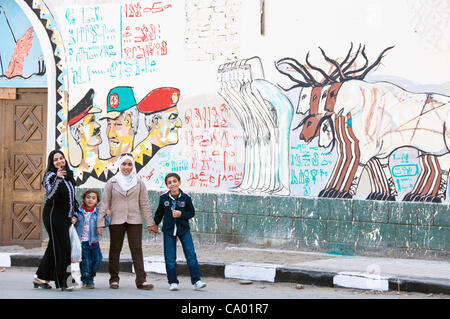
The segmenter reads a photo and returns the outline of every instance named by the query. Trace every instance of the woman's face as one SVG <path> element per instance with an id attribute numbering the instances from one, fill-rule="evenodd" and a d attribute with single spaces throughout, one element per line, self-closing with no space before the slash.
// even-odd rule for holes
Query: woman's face
<path id="1" fill-rule="evenodd" d="M 128 159 L 121 164 L 120 169 L 122 173 L 124 176 L 128 176 L 131 172 L 133 167 L 132 161 Z"/>
<path id="2" fill-rule="evenodd" d="M 53 157 L 53 163 L 56 169 L 58 169 L 62 167 L 65 167 L 66 162 L 64 156 L 60 153 L 55 153 Z"/>

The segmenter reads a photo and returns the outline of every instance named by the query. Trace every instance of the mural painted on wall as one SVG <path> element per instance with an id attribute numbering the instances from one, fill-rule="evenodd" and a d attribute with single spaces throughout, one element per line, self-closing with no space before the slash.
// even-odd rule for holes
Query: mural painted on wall
<path id="1" fill-rule="evenodd" d="M 184 176 L 187 185 L 199 189 L 222 188 L 237 184 L 243 178 L 237 163 L 237 146 L 242 137 L 236 133 L 231 118 L 230 108 L 218 98 L 208 102 L 204 101 L 186 102 L 181 113 L 178 105 L 183 93 L 176 87 L 140 86 L 119 85 L 107 88 L 99 82 L 136 83 L 143 77 L 147 78 L 160 73 L 159 66 L 173 61 L 168 60 L 176 49 L 172 40 L 170 25 L 175 17 L 170 14 L 176 7 L 169 1 L 130 1 L 117 4 L 69 7 L 65 10 L 64 19 L 66 34 L 61 34 L 53 16 L 43 1 L 26 1 L 40 18 L 49 35 L 57 62 L 57 93 L 55 147 L 63 149 L 75 173 L 75 177 L 79 185 L 84 185 L 88 182 L 104 182 L 117 172 L 116 162 L 121 153 L 128 152 L 133 154 L 140 177 L 152 188 L 165 189 L 164 176 L 169 171 L 177 171 Z M 166 148 L 180 143 L 187 145 L 183 149 Z M 183 127 L 182 135 L 178 132 Z"/>
<path id="2" fill-rule="evenodd" d="M 252 193 L 256 192 L 283 195 L 289 195 L 289 134 L 293 113 L 293 107 L 290 101 L 279 87 L 264 79 L 264 74 L 260 59 L 255 57 L 249 59 L 241 60 L 221 65 L 218 70 L 218 80 L 221 84 L 219 93 L 231 108 L 236 116 L 244 132 L 245 162 L 242 181 L 232 190 Z"/>
<path id="3" fill-rule="evenodd" d="M 64 11 L 65 35 L 60 34 L 53 17 L 43 1 L 27 1 L 47 28 L 57 62 L 56 147 L 64 149 L 80 185 L 100 185 L 117 172 L 117 158 L 124 152 L 132 153 L 136 160 L 137 170 L 149 189 L 164 189 L 164 175 L 170 171 L 180 172 L 187 190 L 292 196 L 443 202 L 448 195 L 449 155 L 449 96 L 433 93 L 412 93 L 389 81 L 368 81 L 367 76 L 377 71 L 384 57 L 396 47 L 387 47 L 371 62 L 367 57 L 366 47 L 360 45 L 354 53 L 353 44 L 343 57 L 330 57 L 321 48 L 318 56 L 324 61 L 319 65 L 312 65 L 308 52 L 304 63 L 289 57 L 278 59 L 273 67 L 286 81 L 283 86 L 266 77 L 261 59 L 257 56 L 217 65 L 217 95 L 192 97 L 170 81 L 150 81 L 174 59 L 173 39 L 169 34 L 172 12 L 177 9 L 173 1 L 133 1 L 99 6 L 69 7 Z"/>
<path id="4" fill-rule="evenodd" d="M 389 164 L 389 156 L 398 149 L 408 147 L 417 149 L 421 169 L 412 190 L 402 200 L 407 201 L 442 202 L 446 197 L 450 160 L 450 103 L 450 96 L 433 93 L 415 93 L 409 92 L 392 83 L 386 82 L 370 83 L 364 80 L 367 74 L 380 63 L 384 54 L 393 47 L 386 48 L 370 66 L 365 51 L 360 45 L 356 53 L 352 55 L 352 46 L 342 63 L 330 58 L 320 47 L 323 58 L 332 66 L 329 72 L 309 63 L 307 53 L 305 65 L 292 58 L 279 59 L 276 64 L 279 71 L 295 83 L 289 90 L 298 87 L 302 87 L 296 112 L 304 116 L 295 129 L 301 129 L 299 136 L 302 141 L 309 142 L 318 136 L 318 146 L 325 148 L 336 148 L 338 159 L 326 185 L 318 195 L 320 197 L 345 198 L 353 198 L 357 190 L 362 172 L 365 168 L 369 175 L 372 191 L 366 199 L 395 200 L 398 194 L 392 175 L 404 175 L 403 171 L 413 169 L 413 174 L 418 172 L 410 166 L 396 166 L 391 170 Z M 360 53 L 365 61 L 364 65 L 358 68 L 355 62 Z M 318 71 L 321 77 L 313 76 L 307 69 Z M 294 72 L 303 79 L 293 76 Z"/>
<path id="5" fill-rule="evenodd" d="M 131 153 L 135 159 L 136 167 L 138 171 L 148 163 L 158 150 L 166 146 L 178 143 L 178 128 L 182 126 L 178 114 L 177 103 L 181 92 L 176 88 L 159 88 L 151 91 L 137 103 L 136 98 L 132 87 L 113 87 L 107 95 L 107 112 L 99 120 L 106 119 L 107 123 L 104 129 L 108 138 L 109 157 L 102 159 L 99 155 L 99 146 L 102 142 L 101 132 L 102 128 L 96 118 L 96 114 L 100 114 L 102 110 L 93 106 L 94 89 L 90 89 L 86 95 L 68 113 L 68 124 L 70 128 L 70 133 L 76 143 L 69 145 L 68 150 L 76 177 L 80 183 L 84 183 L 90 176 L 102 181 L 105 181 L 116 173 L 118 168 L 116 163 L 122 153 Z M 144 117 L 147 134 L 145 138 L 136 145 L 135 138 L 138 131 L 140 115 Z M 75 148 L 79 148 L 82 152 L 77 152 Z"/>
<path id="6" fill-rule="evenodd" d="M 46 71 L 42 51 L 33 28 L 30 22 L 18 5 L 13 1 L 0 0 L 0 28 L 2 31 L 2 40 L 0 44 L 0 86 L 7 87 L 41 87 L 46 86 L 46 79 L 45 75 Z"/>

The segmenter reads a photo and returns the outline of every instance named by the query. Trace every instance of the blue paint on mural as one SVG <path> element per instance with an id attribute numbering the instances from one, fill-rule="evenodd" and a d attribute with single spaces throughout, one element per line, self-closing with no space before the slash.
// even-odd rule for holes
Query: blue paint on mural
<path id="1" fill-rule="evenodd" d="M 23 11 L 14 1 L 6 0 L 0 0 L 0 28 L 1 32 L 0 51 L 0 86 L 5 87 L 47 87 L 47 82 L 45 72 L 45 66 L 44 59 L 37 35 L 30 22 Z"/>

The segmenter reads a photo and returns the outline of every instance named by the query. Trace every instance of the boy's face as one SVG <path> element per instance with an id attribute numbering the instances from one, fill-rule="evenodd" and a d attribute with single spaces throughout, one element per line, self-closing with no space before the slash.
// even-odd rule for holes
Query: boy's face
<path id="1" fill-rule="evenodd" d="M 93 193 L 88 193 L 85 197 L 84 201 L 86 208 L 90 208 L 89 209 L 95 206 L 96 206 L 98 200 L 97 198 L 97 194 L 92 192 Z"/>
<path id="2" fill-rule="evenodd" d="M 167 183 L 166 184 L 169 189 L 170 192 L 174 194 L 176 194 L 179 192 L 179 188 L 181 184 L 181 182 L 175 177 L 172 176 L 167 179 Z"/>

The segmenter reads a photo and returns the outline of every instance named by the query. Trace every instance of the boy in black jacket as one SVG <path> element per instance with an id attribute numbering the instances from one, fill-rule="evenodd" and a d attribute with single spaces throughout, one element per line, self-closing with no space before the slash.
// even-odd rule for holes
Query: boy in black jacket
<path id="1" fill-rule="evenodd" d="M 169 173 L 165 178 L 165 185 L 169 188 L 169 192 L 162 194 L 160 197 L 159 205 L 155 213 L 154 219 L 157 226 L 164 219 L 162 228 L 164 241 L 164 253 L 166 269 L 169 285 L 169 290 L 174 291 L 178 290 L 178 282 L 176 271 L 176 239 L 179 238 L 183 248 L 194 289 L 197 290 L 206 287 L 205 283 L 201 281 L 199 267 L 189 226 L 189 219 L 195 216 L 195 210 L 190 196 L 186 194 L 180 189 L 181 179 L 179 175 L 175 173 Z"/>

